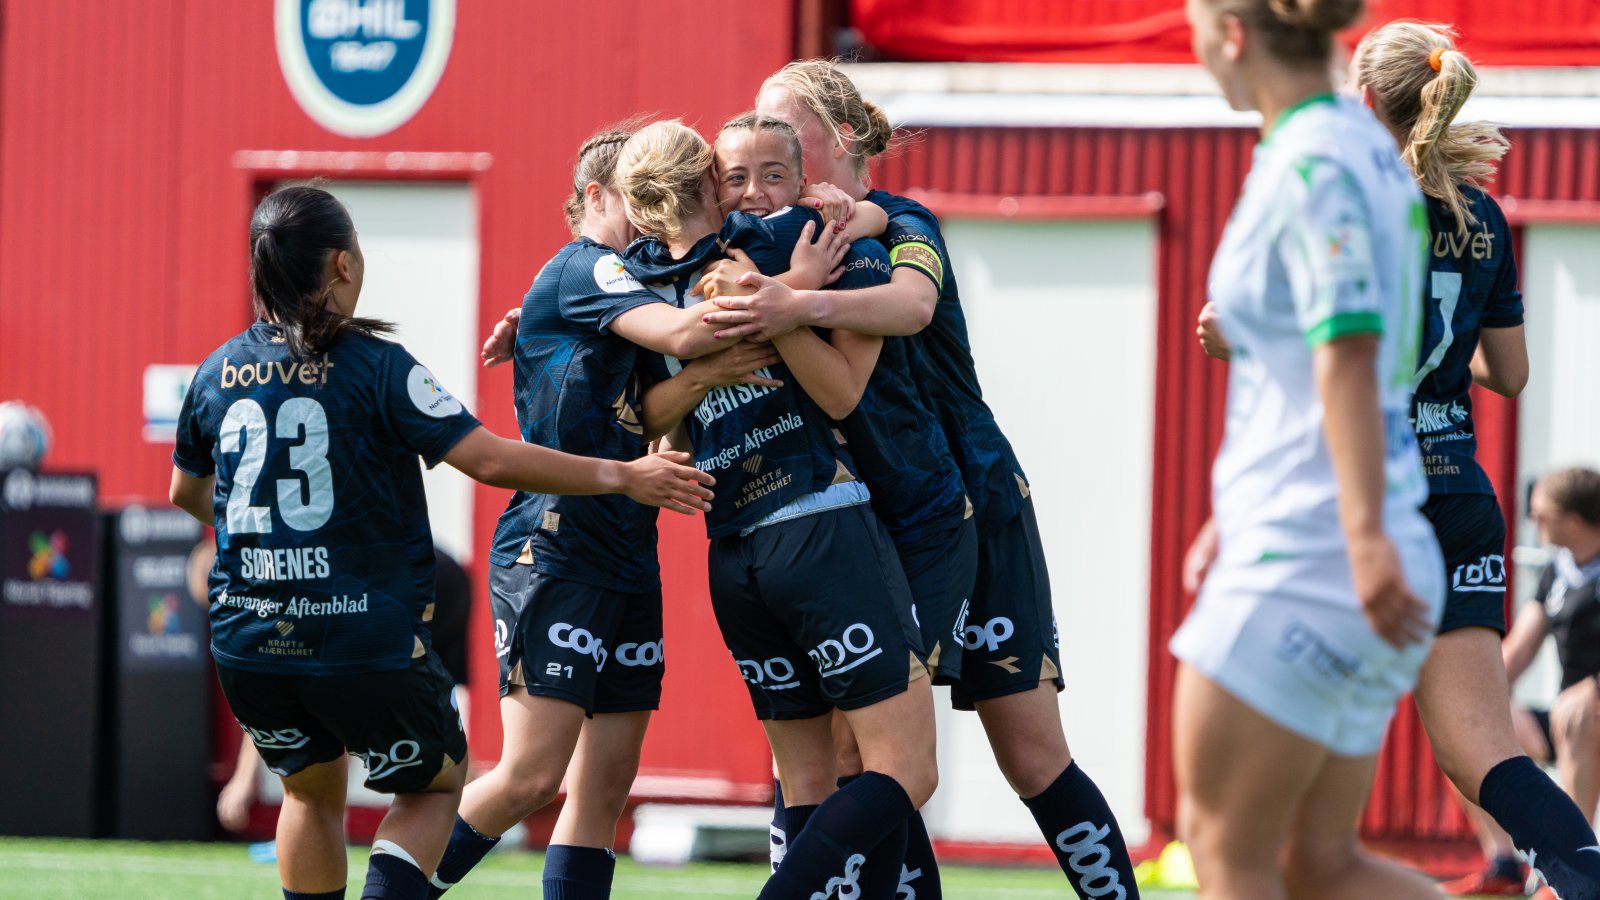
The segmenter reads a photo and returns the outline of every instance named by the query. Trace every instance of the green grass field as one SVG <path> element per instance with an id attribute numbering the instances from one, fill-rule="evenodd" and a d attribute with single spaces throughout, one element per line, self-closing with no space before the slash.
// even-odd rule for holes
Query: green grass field
<path id="1" fill-rule="evenodd" d="M 281 900 L 275 866 L 251 861 L 243 844 L 147 843 L 0 838 L 0 898 L 39 900 L 114 898 L 118 900 Z M 764 879 L 765 869 L 757 864 L 699 863 L 677 868 L 644 867 L 625 858 L 619 861 L 613 895 L 614 900 L 648 900 L 677 897 L 714 898 L 754 898 Z M 994 869 L 951 867 L 944 869 L 945 896 L 953 900 L 1017 900 L 1070 897 L 1060 873 L 1041 869 Z M 454 900 L 537 899 L 542 855 L 512 851 L 494 854 L 449 896 Z M 358 897 L 365 866 L 364 849 L 351 851 L 351 897 Z M 1144 892 L 1146 900 L 1175 900 L 1192 897 L 1189 893 Z"/>

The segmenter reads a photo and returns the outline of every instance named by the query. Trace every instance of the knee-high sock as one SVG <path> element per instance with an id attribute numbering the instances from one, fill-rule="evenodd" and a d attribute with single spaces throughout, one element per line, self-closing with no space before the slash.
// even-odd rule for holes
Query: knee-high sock
<path id="1" fill-rule="evenodd" d="M 906 900 L 942 900 L 942 887 L 938 866 L 924 820 L 919 811 L 907 818 L 907 843 L 897 896 Z"/>
<path id="2" fill-rule="evenodd" d="M 610 897 L 615 867 L 615 854 L 607 849 L 552 844 L 547 849 L 542 880 L 544 900 L 606 900 Z"/>
<path id="3" fill-rule="evenodd" d="M 1531 867 L 1565 900 L 1600 900 L 1600 849 L 1589 821 L 1566 794 L 1525 755 L 1499 762 L 1485 777 L 1479 790 L 1479 803 L 1510 836 L 1515 846 L 1525 854 Z"/>
<path id="4" fill-rule="evenodd" d="M 775 872 L 781 863 L 787 849 L 787 836 L 784 801 L 780 782 L 774 778 L 774 806 L 772 822 L 769 828 L 769 849 L 770 871 Z"/>
<path id="5" fill-rule="evenodd" d="M 859 885 L 860 871 L 868 854 L 915 809 L 904 789 L 890 776 L 868 771 L 831 796 L 814 811 L 802 832 L 790 834 L 788 853 L 778 871 L 772 875 L 759 895 L 759 900 L 808 900 L 816 893 L 826 894 Z"/>
<path id="6" fill-rule="evenodd" d="M 435 873 L 431 880 L 429 896 L 430 900 L 436 900 L 468 874 L 498 843 L 501 838 L 484 836 L 458 815 L 448 844 Z"/>
<path id="7" fill-rule="evenodd" d="M 426 900 L 430 886 L 427 877 L 410 854 L 394 843 L 386 840 L 379 840 L 374 842 L 369 864 L 366 882 L 361 896 L 363 900 Z"/>
<path id="8" fill-rule="evenodd" d="M 922 827 L 920 813 L 913 811 L 904 824 L 895 828 L 876 846 L 872 848 L 860 873 L 859 883 L 861 900 L 896 900 L 901 883 L 903 867 L 910 838 L 910 825 L 913 820 L 917 822 L 920 832 L 926 837 L 926 828 Z M 860 776 L 848 775 L 839 777 L 837 784 L 842 789 Z"/>
<path id="9" fill-rule="evenodd" d="M 1034 817 L 1074 890 L 1083 900 L 1128 900 L 1139 896 L 1124 838 L 1102 793 L 1074 761 L 1039 796 L 1022 799 Z"/>

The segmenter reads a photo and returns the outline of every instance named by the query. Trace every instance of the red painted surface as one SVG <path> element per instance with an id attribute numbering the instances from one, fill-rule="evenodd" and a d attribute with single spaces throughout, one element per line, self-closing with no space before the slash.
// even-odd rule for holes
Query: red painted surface
<path id="1" fill-rule="evenodd" d="M 870 46 L 887 59 L 922 61 L 1054 62 L 1099 63 L 1191 63 L 1190 35 L 1180 0 L 851 0 L 852 20 Z M 1502 0 L 1370 0 L 1366 21 L 1345 38 L 1351 46 L 1367 27 L 1403 17 L 1454 23 L 1464 37 L 1462 49 L 1479 62 L 1497 65 L 1600 65 L 1600 6 L 1568 0 L 1531 0 L 1517 5 L 1512 16 Z"/>
<path id="2" fill-rule="evenodd" d="M 0 52 L 0 396 L 25 398 L 43 409 L 55 431 L 52 468 L 97 470 L 106 500 L 165 498 L 172 447 L 142 442 L 142 372 L 149 363 L 194 363 L 249 322 L 246 228 L 258 181 L 288 174 L 332 173 L 352 179 L 445 178 L 472 182 L 480 209 L 480 322 L 490 323 L 519 301 L 540 265 L 568 238 L 561 213 L 576 147 L 592 130 L 640 111 L 668 111 L 707 131 L 749 106 L 759 81 L 791 57 L 793 20 L 768 8 L 710 2 L 545 4 L 503 0 L 460 1 L 450 59 L 431 99 L 407 124 L 375 139 L 341 138 L 322 129 L 297 106 L 278 70 L 271 3 L 195 3 L 178 0 L 63 0 L 50 3 L 5 3 Z M 665 707 L 646 747 L 646 772 L 697 773 L 764 786 L 767 757 L 738 676 L 708 619 L 700 523 L 663 516 L 672 655 Z M 500 739 L 488 603 L 480 588 L 474 610 L 472 749 L 481 762 L 498 757 Z M 493 431 L 514 435 L 509 370 L 483 373 L 474 409 Z M 508 494 L 481 487 L 476 494 L 475 543 L 485 545 Z M 707 45 L 708 23 L 739 39 Z"/>

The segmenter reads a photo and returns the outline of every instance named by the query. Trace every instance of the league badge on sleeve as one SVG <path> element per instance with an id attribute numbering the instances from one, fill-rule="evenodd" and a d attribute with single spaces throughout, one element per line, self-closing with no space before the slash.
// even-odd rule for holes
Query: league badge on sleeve
<path id="1" fill-rule="evenodd" d="M 462 403 L 446 390 L 426 367 L 419 364 L 413 367 L 407 378 L 407 389 L 410 398 L 420 411 L 434 418 L 445 418 L 460 413 L 463 408 Z"/>

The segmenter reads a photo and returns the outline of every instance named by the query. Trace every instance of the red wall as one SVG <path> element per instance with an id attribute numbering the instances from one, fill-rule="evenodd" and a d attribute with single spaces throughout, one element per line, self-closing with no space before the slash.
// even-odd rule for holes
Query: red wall
<path id="1" fill-rule="evenodd" d="M 1202 355 L 1193 334 L 1211 256 L 1246 172 L 1257 133 L 1247 129 L 930 128 L 876 170 L 880 185 L 892 191 L 931 191 L 945 196 L 1123 198 L 1137 206 L 1139 196 L 1156 191 L 1166 199 L 1159 214 L 1157 352 L 1152 515 L 1146 811 L 1156 829 L 1172 830 L 1177 800 L 1172 779 L 1170 717 L 1175 661 L 1165 646 L 1193 602 L 1181 589 L 1180 566 L 1188 542 L 1209 513 L 1209 468 L 1222 436 L 1226 368 Z M 1514 221 L 1600 220 L 1600 130 L 1526 130 L 1512 134 L 1513 148 L 1494 191 L 1517 199 L 1506 206 Z M 1407 702 L 1387 747 L 1365 824 L 1369 836 L 1450 838 L 1470 835 Z M 1479 391 L 1474 400 L 1483 463 L 1495 482 L 1510 522 L 1517 521 L 1515 404 Z M 1094 637 L 1063 624 L 1063 648 Z M 1539 315 L 1540 297 L 1527 299 L 1530 315 Z M 1118 208 L 1126 203 L 1083 204 L 1079 208 Z"/>
<path id="2" fill-rule="evenodd" d="M 885 58 L 902 60 L 1111 63 L 1193 63 L 1182 0 L 851 0 L 852 19 L 867 43 Z M 1524 0 L 1510 7 L 1502 0 L 1369 0 L 1365 27 L 1403 17 L 1453 23 L 1465 37 L 1462 48 L 1479 62 L 1497 65 L 1600 65 L 1600 5 L 1572 0 Z M 1352 46 L 1359 28 L 1348 38 Z"/>
<path id="3" fill-rule="evenodd" d="M 560 211 L 578 142 L 599 126 L 643 110 L 677 114 L 706 131 L 749 106 L 760 80 L 789 59 L 793 29 L 786 9 L 698 0 L 667 4 L 595 0 L 584 4 L 488 0 L 460 0 L 449 63 L 431 99 L 413 119 L 389 134 L 363 140 L 335 136 L 314 123 L 290 96 L 275 56 L 272 3 L 201 3 L 176 0 L 55 0 L 3 3 L 0 65 L 0 398 L 22 397 L 42 408 L 56 432 L 50 468 L 98 470 L 104 497 L 164 498 L 170 474 L 170 447 L 142 442 L 142 371 L 149 362 L 195 363 L 249 321 L 246 228 L 259 171 L 235 167 L 236 153 L 255 150 L 356 151 L 379 155 L 318 161 L 316 167 L 383 165 L 388 151 L 468 154 L 447 159 L 443 177 L 471 179 L 480 201 L 480 322 L 491 322 L 519 301 L 539 266 L 568 238 Z M 740 765 L 758 771 L 760 738 L 732 664 L 706 624 L 705 651 L 676 636 L 668 704 L 724 713 L 750 751 Z M 680 636 L 705 609 L 699 522 L 674 521 L 663 549 L 675 611 L 668 632 Z M 474 752 L 494 758 L 500 745 L 487 602 L 479 590 L 476 616 Z M 709 731 L 655 729 L 649 752 L 653 764 L 672 770 L 706 766 L 698 738 Z M 489 428 L 514 435 L 509 371 L 485 373 L 474 408 Z M 507 493 L 480 487 L 476 497 L 476 544 L 485 545 Z"/>

